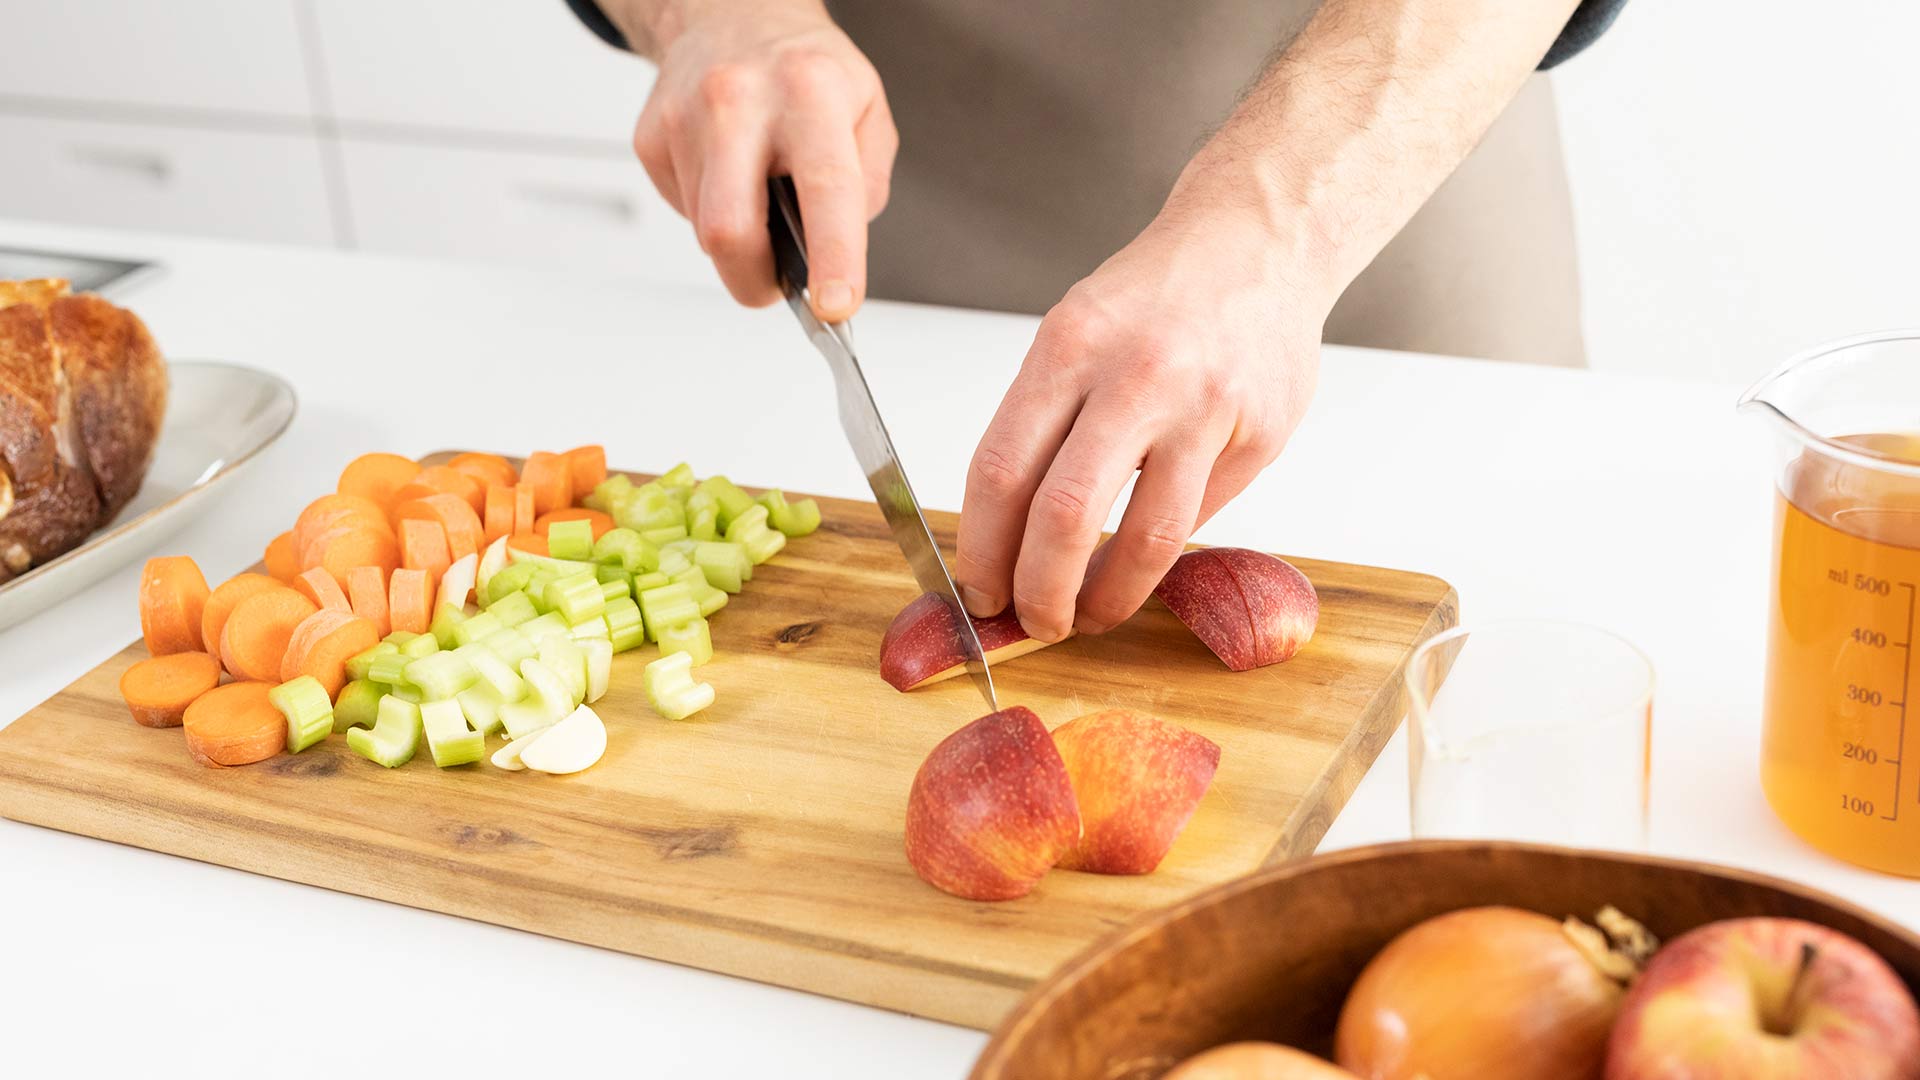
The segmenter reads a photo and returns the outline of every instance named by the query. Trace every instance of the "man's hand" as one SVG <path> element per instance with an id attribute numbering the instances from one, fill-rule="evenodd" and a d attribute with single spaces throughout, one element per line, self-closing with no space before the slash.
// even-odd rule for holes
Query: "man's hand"
<path id="1" fill-rule="evenodd" d="M 736 300 L 757 307 L 779 299 L 767 229 L 767 177 L 783 173 L 793 176 L 807 235 L 814 312 L 826 322 L 849 318 L 865 296 L 867 224 L 885 206 L 898 138 L 877 72 L 815 0 L 635 0 L 616 15 L 631 43 L 659 61 L 660 73 L 636 126 L 633 146 L 663 197 L 693 223 L 700 243 Z"/>

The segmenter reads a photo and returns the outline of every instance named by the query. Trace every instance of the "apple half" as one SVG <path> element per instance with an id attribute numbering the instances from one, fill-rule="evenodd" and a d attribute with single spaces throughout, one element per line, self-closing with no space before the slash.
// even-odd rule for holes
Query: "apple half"
<path id="1" fill-rule="evenodd" d="M 927 593 L 907 605 L 894 617 L 881 643 L 880 667 L 883 679 L 902 692 L 964 674 L 965 658 L 960 646 L 953 607 L 935 594 Z M 989 666 L 1045 647 L 1048 643 L 1027 636 L 1011 607 L 992 618 L 970 618 Z"/>
<path id="2" fill-rule="evenodd" d="M 1081 835 L 1081 818 L 1065 764 L 1041 720 L 1030 710 L 1019 705 L 979 718 L 949 735 L 930 752 L 912 781 L 907 810 L 904 841 L 907 859 L 919 876 L 934 887 L 967 900 L 1007 900 L 1027 895 Z"/>
<path id="3" fill-rule="evenodd" d="M 1312 636 L 1318 621 L 1319 605 L 1315 588 L 1297 568 L 1276 556 L 1241 548 L 1203 548 L 1181 555 L 1153 592 L 1230 670 L 1243 671 L 1290 660 Z"/>
<path id="4" fill-rule="evenodd" d="M 1156 869 L 1198 806 L 1216 771 L 1221 751 L 1213 741 L 1172 723 L 1119 710 L 1109 710 L 1072 719 L 1052 732 L 1053 741 L 1063 761 L 1078 803 L 1083 829 L 1080 840 L 1057 861 L 1059 868 L 1120 875 L 1149 874 Z"/>

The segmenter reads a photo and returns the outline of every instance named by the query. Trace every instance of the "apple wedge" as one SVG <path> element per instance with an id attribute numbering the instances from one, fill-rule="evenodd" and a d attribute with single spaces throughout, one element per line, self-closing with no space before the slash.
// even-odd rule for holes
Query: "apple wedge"
<path id="1" fill-rule="evenodd" d="M 965 658 L 959 646 L 953 608 L 936 595 L 928 593 L 917 598 L 897 614 L 884 635 L 881 648 L 881 677 L 902 692 L 964 674 Z M 1040 649 L 1050 644 L 1028 637 L 1011 607 L 997 616 L 971 619 L 989 666 Z"/>
<path id="2" fill-rule="evenodd" d="M 1310 581 L 1289 563 L 1272 555 L 1241 548 L 1204 548 L 1183 554 L 1155 589 L 1154 594 L 1231 670 L 1243 671 L 1289 660 L 1313 636 L 1319 613 L 1318 597 Z"/>
<path id="3" fill-rule="evenodd" d="M 1067 771 L 1080 811 L 1084 833 L 1056 864 L 1064 869 L 1123 875 L 1153 873 L 1197 807 L 1217 769 L 1220 746 L 1190 730 L 1150 717 L 1113 709 L 1080 717 L 1055 728 L 1052 737 Z"/>
<path id="4" fill-rule="evenodd" d="M 905 848 L 908 861 L 920 877 L 934 887 L 964 899 L 985 901 L 1014 899 L 1026 895 L 1081 835 L 1080 817 L 1065 765 L 1044 725 L 1030 709 L 1016 706 L 983 716 L 949 735 L 930 752 L 913 780 L 906 815 Z"/>

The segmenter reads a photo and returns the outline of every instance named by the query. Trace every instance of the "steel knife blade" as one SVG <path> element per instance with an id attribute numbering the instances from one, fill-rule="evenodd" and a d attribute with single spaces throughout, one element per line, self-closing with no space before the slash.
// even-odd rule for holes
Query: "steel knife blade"
<path id="1" fill-rule="evenodd" d="M 941 597 L 953 613 L 958 647 L 972 680 L 993 710 L 998 710 L 996 694 L 981 644 L 925 519 L 854 352 L 851 322 L 825 324 L 813 313 L 807 296 L 808 272 L 804 230 L 792 181 L 784 176 L 769 179 L 769 225 L 777 277 L 784 296 L 810 341 L 827 361 L 835 382 L 841 425 L 895 539 L 923 591 Z"/>

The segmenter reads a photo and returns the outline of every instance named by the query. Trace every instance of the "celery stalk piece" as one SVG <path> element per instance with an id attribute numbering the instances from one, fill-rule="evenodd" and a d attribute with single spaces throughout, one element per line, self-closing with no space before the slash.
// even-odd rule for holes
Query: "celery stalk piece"
<path id="1" fill-rule="evenodd" d="M 497 632 L 483 641 L 482 645 L 510 667 L 516 669 L 521 661 L 537 654 L 537 643 L 521 629 L 512 628 Z"/>
<path id="2" fill-rule="evenodd" d="M 617 528 L 608 531 L 595 542 L 593 552 L 596 562 L 616 564 L 630 573 L 637 573 L 656 568 L 658 555 L 654 545 L 648 543 L 637 531 L 627 528 Z"/>
<path id="3" fill-rule="evenodd" d="M 408 657 L 400 648 L 393 651 L 375 656 L 368 667 L 367 678 L 375 682 L 391 686 L 406 682 L 405 669 L 415 659 Z"/>
<path id="4" fill-rule="evenodd" d="M 376 724 L 372 729 L 354 728 L 346 732 L 349 749 L 384 767 L 393 768 L 403 765 L 411 759 L 417 751 L 422 734 L 421 714 L 417 706 L 390 694 L 380 700 Z"/>
<path id="5" fill-rule="evenodd" d="M 487 687 L 504 702 L 519 701 L 526 693 L 525 683 L 513 667 L 483 644 L 464 647 L 458 651 L 466 656 L 476 675 L 477 684 Z"/>
<path id="6" fill-rule="evenodd" d="M 547 587 L 546 598 L 549 607 L 571 626 L 602 614 L 606 600 L 596 577 L 590 572 L 557 580 Z"/>
<path id="7" fill-rule="evenodd" d="M 508 771 L 523 771 L 527 768 L 521 759 L 522 751 L 553 726 L 549 724 L 532 729 L 528 733 L 513 739 L 494 753 L 490 760 L 495 767 Z"/>
<path id="8" fill-rule="evenodd" d="M 609 641 L 615 652 L 623 652 L 638 646 L 645 640 L 644 625 L 641 613 L 636 602 L 630 598 L 611 602 L 607 605 L 602 617 L 607 626 Z"/>
<path id="9" fill-rule="evenodd" d="M 674 551 L 691 560 L 694 550 L 699 542 L 689 537 L 683 537 L 661 545 L 660 549 L 663 555 L 669 551 Z"/>
<path id="10" fill-rule="evenodd" d="M 738 593 L 752 576 L 752 562 L 744 545 L 728 541 L 710 541 L 698 544 L 693 553 L 693 562 L 703 573 L 709 584 L 730 593 Z"/>
<path id="11" fill-rule="evenodd" d="M 657 483 L 666 488 L 690 489 L 694 487 L 697 481 L 694 471 L 689 464 L 683 461 L 677 464 L 658 478 Z"/>
<path id="12" fill-rule="evenodd" d="M 440 650 L 449 650 L 456 647 L 455 631 L 466 619 L 463 609 L 450 603 L 438 603 L 430 628 L 430 634 L 436 641 Z"/>
<path id="13" fill-rule="evenodd" d="M 730 563 L 696 563 L 696 568 L 703 576 L 707 584 L 726 593 L 736 594 L 742 591 L 743 579 L 739 570 Z"/>
<path id="14" fill-rule="evenodd" d="M 701 481 L 696 490 L 706 491 L 713 495 L 718 502 L 718 525 L 724 530 L 734 518 L 746 512 L 754 503 L 753 498 L 722 475 L 716 475 Z"/>
<path id="15" fill-rule="evenodd" d="M 584 703 L 594 703 L 604 697 L 610 685 L 612 659 L 614 651 L 610 641 L 604 638 L 593 638 L 579 641 L 579 646 L 586 658 L 587 676 L 587 690 Z"/>
<path id="16" fill-rule="evenodd" d="M 548 588 L 563 576 L 550 567 L 541 567 L 531 577 L 523 590 L 539 614 L 545 614 L 553 610 L 552 606 L 548 598 Z"/>
<path id="17" fill-rule="evenodd" d="M 406 703 L 418 705 L 427 699 L 418 687 L 403 680 L 389 687 L 389 695 Z"/>
<path id="18" fill-rule="evenodd" d="M 535 618 L 539 614 L 530 598 L 521 592 L 515 591 L 502 596 L 487 609 L 485 614 L 492 617 L 503 627 L 515 627 Z"/>
<path id="19" fill-rule="evenodd" d="M 768 511 L 769 523 L 782 534 L 788 537 L 798 537 L 808 535 L 815 531 L 821 523 L 821 516 L 817 502 L 810 498 L 789 503 L 782 492 L 776 489 L 763 493 L 759 501 Z"/>
<path id="20" fill-rule="evenodd" d="M 482 640 L 505 627 L 497 616 L 488 611 L 480 611 L 454 628 L 453 637 L 457 648 L 466 646 Z"/>
<path id="21" fill-rule="evenodd" d="M 471 553 L 453 561 L 443 574 L 436 595 L 438 603 L 466 605 L 476 586 L 478 555 Z"/>
<path id="22" fill-rule="evenodd" d="M 506 545 L 507 538 L 503 536 L 495 539 L 484 550 L 479 557 L 474 585 L 476 600 L 484 607 L 490 605 L 492 598 L 489 589 L 492 579 L 497 573 L 507 568 L 509 564 Z"/>
<path id="23" fill-rule="evenodd" d="M 422 636 L 413 632 L 393 630 L 381 640 L 385 643 L 394 644 L 397 649 Z"/>
<path id="24" fill-rule="evenodd" d="M 591 571 L 593 563 L 584 561 L 553 558 L 549 555 L 540 555 L 509 546 L 509 559 L 513 565 L 531 563 L 537 568 L 548 568 L 561 575 L 573 574 L 585 571 Z"/>
<path id="25" fill-rule="evenodd" d="M 679 553 L 662 551 L 660 555 L 659 567 L 655 572 L 665 574 L 670 578 L 675 575 L 683 573 L 691 564 L 691 560 Z"/>
<path id="26" fill-rule="evenodd" d="M 648 639 L 656 642 L 661 629 L 700 617 L 698 604 L 688 586 L 683 583 L 676 583 L 643 592 L 639 600 Z"/>
<path id="27" fill-rule="evenodd" d="M 610 513 L 615 502 L 626 497 L 633 489 L 632 481 L 624 474 L 614 474 L 599 484 L 583 499 L 583 504 L 589 508 Z"/>
<path id="28" fill-rule="evenodd" d="M 661 655 L 665 656 L 677 653 L 687 653 L 691 658 L 691 666 L 700 666 L 710 661 L 713 654 L 709 624 L 703 617 L 663 629 L 660 635 L 659 644 Z"/>
<path id="29" fill-rule="evenodd" d="M 414 634 L 402 631 L 394 631 L 386 640 L 398 644 L 401 653 L 410 660 L 433 654 L 441 649 L 438 640 L 431 634 Z"/>
<path id="30" fill-rule="evenodd" d="M 611 632 L 603 615 L 576 625 L 571 630 L 569 637 L 577 644 L 592 640 L 597 640 L 611 642 Z"/>
<path id="31" fill-rule="evenodd" d="M 526 562 L 512 564 L 494 574 L 486 586 L 488 604 L 489 608 L 499 603 L 503 598 L 526 587 L 540 568 L 538 564 Z"/>
<path id="32" fill-rule="evenodd" d="M 767 511 L 764 506 L 758 504 L 734 520 L 727 528 L 726 539 L 744 545 L 751 562 L 756 565 L 764 562 L 784 547 L 787 536 L 768 527 L 767 522 Z"/>
<path id="33" fill-rule="evenodd" d="M 383 641 L 371 648 L 351 658 L 346 662 L 345 669 L 350 680 L 362 680 L 367 679 L 374 660 L 383 655 L 399 655 L 399 646 Z"/>
<path id="34" fill-rule="evenodd" d="M 542 659 L 534 658 L 522 662 L 521 674 L 528 686 L 528 696 L 524 700 L 542 707 L 547 711 L 548 722 L 556 721 L 578 703 L 572 696 L 568 678 L 557 672 Z"/>
<path id="35" fill-rule="evenodd" d="M 667 573 L 656 570 L 636 576 L 632 584 L 634 597 L 645 591 L 672 583 Z"/>
<path id="36" fill-rule="evenodd" d="M 508 738 L 516 743 L 545 730 L 554 722 L 544 704 L 530 701 L 500 705 L 498 714 Z"/>
<path id="37" fill-rule="evenodd" d="M 372 728 L 376 722 L 380 700 L 387 694 L 387 687 L 365 678 L 348 682 L 342 689 L 333 706 L 333 729 L 336 734 L 355 727 Z"/>
<path id="38" fill-rule="evenodd" d="M 618 580 L 600 582 L 603 603 L 631 596 L 630 581 L 624 577 Z"/>
<path id="39" fill-rule="evenodd" d="M 686 585 L 703 618 L 709 616 L 727 604 L 727 594 L 711 585 L 699 568 L 690 566 L 685 572 L 672 578 L 675 583 Z"/>
<path id="40" fill-rule="evenodd" d="M 672 524 L 645 529 L 641 533 L 642 539 L 651 544 L 662 545 L 678 539 L 684 539 L 688 537 L 688 531 L 684 524 Z"/>
<path id="41" fill-rule="evenodd" d="M 750 560 L 756 565 L 766 562 L 785 547 L 787 538 L 783 533 L 770 529 L 763 529 L 745 541 Z"/>
<path id="42" fill-rule="evenodd" d="M 687 527 L 689 537 L 696 540 L 713 540 L 719 538 L 718 516 L 717 507 L 709 506 L 700 509 L 689 511 Z"/>
<path id="43" fill-rule="evenodd" d="M 323 739 L 332 731 L 335 720 L 332 704 L 324 686 L 312 675 L 302 675 L 268 690 L 269 702 L 281 712 L 287 723 L 287 750 L 292 753 L 298 753 Z"/>
<path id="44" fill-rule="evenodd" d="M 592 523 L 585 520 L 556 521 L 549 526 L 547 535 L 550 554 L 553 558 L 580 561 L 592 559 L 593 546 Z"/>
<path id="45" fill-rule="evenodd" d="M 539 662 L 560 676 L 567 692 L 569 709 L 585 700 L 588 687 L 587 663 L 585 653 L 572 638 L 549 637 L 543 640 L 539 656 Z"/>
<path id="46" fill-rule="evenodd" d="M 433 761 L 437 767 L 446 768 L 480 761 L 485 752 L 484 734 L 470 728 L 460 705 L 454 700 L 431 701 L 419 707 L 422 730 Z"/>
<path id="47" fill-rule="evenodd" d="M 621 595 L 630 595 L 633 575 L 617 564 L 613 565 L 601 564 L 596 569 L 596 578 L 604 586 L 611 584 L 618 584 Z"/>
<path id="48" fill-rule="evenodd" d="M 553 634 L 570 635 L 571 625 L 558 612 L 548 612 L 528 621 L 516 629 L 536 646 L 542 637 Z"/>
<path id="49" fill-rule="evenodd" d="M 711 705 L 716 697 L 710 684 L 696 683 L 692 676 L 692 656 L 684 652 L 675 652 L 650 662 L 643 671 L 643 688 L 650 704 L 660 715 L 671 720 L 681 720 Z"/>
<path id="50" fill-rule="evenodd" d="M 405 681 L 418 688 L 425 700 L 431 701 L 451 698 L 477 681 L 478 676 L 467 656 L 458 651 L 448 650 L 412 661 L 405 669 Z"/>
<path id="51" fill-rule="evenodd" d="M 591 708 L 580 705 L 520 751 L 520 763 L 531 770 L 557 775 L 576 773 L 592 766 L 605 754 L 607 733 L 603 722 Z"/>
<path id="52" fill-rule="evenodd" d="M 496 730 L 501 725 L 500 710 L 506 703 L 485 683 L 479 683 L 455 696 L 454 700 L 458 704 L 467 723 L 474 731 L 484 736 Z"/>

